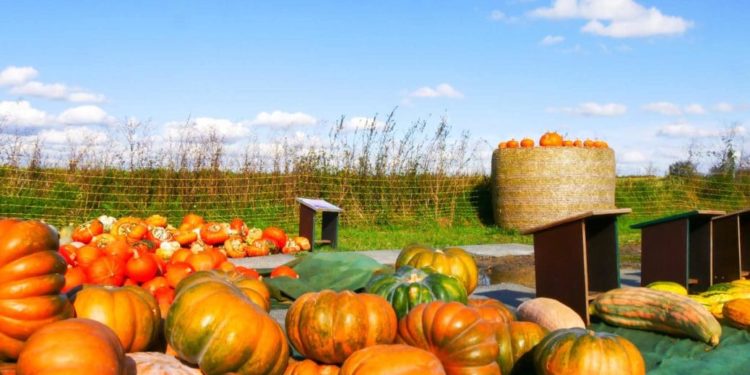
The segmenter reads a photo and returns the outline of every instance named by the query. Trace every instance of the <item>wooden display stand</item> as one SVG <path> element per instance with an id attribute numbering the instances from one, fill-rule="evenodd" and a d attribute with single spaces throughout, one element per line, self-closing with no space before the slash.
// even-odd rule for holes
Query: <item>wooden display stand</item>
<path id="1" fill-rule="evenodd" d="M 338 233 L 339 213 L 344 210 L 322 199 L 298 198 L 296 199 L 300 204 L 300 212 L 299 235 L 310 239 L 311 249 L 309 250 L 313 251 L 316 245 L 328 244 L 333 248 L 337 248 L 338 242 Z M 315 240 L 315 217 L 317 213 L 322 213 L 322 222 L 321 239 Z"/>
<path id="2" fill-rule="evenodd" d="M 672 281 L 682 285 L 692 292 L 698 292 L 706 290 L 712 283 L 713 279 L 712 254 L 712 218 L 725 214 L 725 211 L 705 210 L 695 210 L 632 225 L 631 228 L 641 229 L 642 244 L 641 257 L 641 285 L 645 286 L 656 281 Z"/>
<path id="3" fill-rule="evenodd" d="M 748 276 L 750 269 L 750 209 L 746 209 L 713 218 L 713 283 L 727 282 Z"/>
<path id="4" fill-rule="evenodd" d="M 536 296 L 553 298 L 570 307 L 579 314 L 588 326 L 589 322 L 588 305 L 597 293 L 620 287 L 619 254 L 616 222 L 619 215 L 630 213 L 631 209 L 592 210 L 524 231 L 523 234 L 533 234 L 536 278 Z"/>

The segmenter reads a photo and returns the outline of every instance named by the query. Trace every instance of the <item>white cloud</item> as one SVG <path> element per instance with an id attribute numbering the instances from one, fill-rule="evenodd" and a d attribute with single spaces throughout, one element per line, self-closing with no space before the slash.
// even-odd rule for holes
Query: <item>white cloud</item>
<path id="1" fill-rule="evenodd" d="M 583 116 L 603 116 L 610 117 L 623 115 L 627 112 L 627 108 L 625 105 L 616 103 L 607 103 L 603 104 L 592 102 L 580 103 L 577 107 L 552 108 L 548 111 L 555 112 L 563 112 L 565 113 Z"/>
<path id="2" fill-rule="evenodd" d="M 186 136 L 190 137 L 197 136 L 205 136 L 212 132 L 221 137 L 228 143 L 232 143 L 246 137 L 250 134 L 250 125 L 246 122 L 235 122 L 229 119 L 206 117 L 199 117 L 191 120 L 187 123 L 176 121 L 167 123 L 165 126 L 168 136 L 176 138 L 180 138 Z"/>
<path id="3" fill-rule="evenodd" d="M 735 106 L 729 103 L 723 102 L 719 102 L 721 103 L 717 103 L 714 107 L 714 110 L 718 112 L 725 112 L 725 113 L 734 111 L 735 110 Z"/>
<path id="4" fill-rule="evenodd" d="M 547 35 L 541 40 L 540 44 L 543 45 L 553 45 L 558 44 L 564 42 L 565 38 L 563 36 L 551 35 Z"/>
<path id="5" fill-rule="evenodd" d="M 499 10 L 493 10 L 490 14 L 490 19 L 494 21 L 501 21 L 507 19 L 507 17 L 505 13 Z"/>
<path id="6" fill-rule="evenodd" d="M 317 123 L 317 119 L 311 115 L 300 112 L 285 112 L 276 110 L 272 112 L 261 112 L 252 120 L 248 122 L 251 125 L 286 128 L 294 126 L 305 126 L 314 125 Z"/>
<path id="7" fill-rule="evenodd" d="M 684 108 L 685 113 L 689 114 L 693 114 L 700 115 L 707 113 L 705 109 L 702 105 L 695 103 L 688 105 Z"/>
<path id="8" fill-rule="evenodd" d="M 40 131 L 37 135 L 40 140 L 44 142 L 45 145 L 76 145 L 89 144 L 98 145 L 105 144 L 109 138 L 107 133 L 98 129 L 92 128 L 69 127 L 62 129 L 49 129 Z M 81 135 L 85 133 L 85 137 Z"/>
<path id="9" fill-rule="evenodd" d="M 658 130 L 657 135 L 665 137 L 684 138 L 709 137 L 716 137 L 724 135 L 727 131 L 726 129 L 706 128 L 698 127 L 686 122 L 679 122 L 677 123 L 668 124 L 663 126 Z M 742 135 L 746 134 L 747 130 L 744 126 L 739 125 L 731 129 L 735 134 Z"/>
<path id="10" fill-rule="evenodd" d="M 552 19 L 568 19 L 572 18 L 589 20 L 582 28 L 581 31 L 598 35 L 618 38 L 645 37 L 659 35 L 674 35 L 683 33 L 692 27 L 693 23 L 680 17 L 665 15 L 655 7 L 647 8 L 633 0 L 553 0 L 551 7 L 538 8 L 529 13 L 533 17 Z"/>
<path id="11" fill-rule="evenodd" d="M 53 117 L 41 110 L 32 107 L 28 101 L 0 101 L 0 123 L 4 122 L 8 125 L 12 125 L 21 127 L 38 126 L 44 126 L 49 124 L 53 121 Z"/>
<path id="12" fill-rule="evenodd" d="M 23 67 L 9 66 L 0 72 L 0 86 L 14 86 L 22 84 L 34 78 L 38 75 L 38 71 L 32 67 Z"/>
<path id="13" fill-rule="evenodd" d="M 676 116 L 682 114 L 681 108 L 677 105 L 673 103 L 667 102 L 655 102 L 644 105 L 643 109 L 650 112 L 660 113 L 659 114 Z"/>
<path id="14" fill-rule="evenodd" d="M 18 95 L 25 95 L 56 100 L 62 100 L 74 102 L 103 102 L 105 99 L 104 95 L 92 93 L 78 89 L 71 88 L 63 84 L 59 83 L 48 84 L 36 81 L 29 81 L 11 88 L 10 93 Z"/>
<path id="15" fill-rule="evenodd" d="M 59 122 L 68 125 L 91 125 L 95 124 L 108 125 L 114 124 L 116 121 L 114 117 L 108 115 L 104 110 L 97 106 L 93 105 L 84 105 L 65 110 L 57 118 Z"/>
<path id="16" fill-rule="evenodd" d="M 644 151 L 638 150 L 628 150 L 623 152 L 622 151 L 622 155 L 618 155 L 618 162 L 629 164 L 643 163 L 649 161 L 649 157 Z"/>
<path id="17" fill-rule="evenodd" d="M 464 98 L 464 94 L 452 87 L 451 85 L 446 83 L 442 83 L 433 88 L 427 86 L 419 88 L 408 95 L 409 97 L 418 98 L 437 98 L 441 97 L 452 98 Z"/>
<path id="18" fill-rule="evenodd" d="M 385 127 L 385 122 L 373 118 L 363 117 L 353 117 L 344 122 L 343 127 L 344 130 L 351 130 L 349 131 L 364 129 L 369 129 L 373 124 L 376 129 L 381 129 Z"/>

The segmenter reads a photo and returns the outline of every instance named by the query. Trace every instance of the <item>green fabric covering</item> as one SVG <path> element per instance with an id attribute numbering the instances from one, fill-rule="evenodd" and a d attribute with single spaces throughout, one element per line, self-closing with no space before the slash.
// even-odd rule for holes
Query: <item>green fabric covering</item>
<path id="1" fill-rule="evenodd" d="M 679 338 L 662 334 L 638 330 L 634 330 L 611 326 L 604 323 L 594 323 L 589 328 L 596 331 L 610 332 L 626 338 L 638 347 L 646 362 L 648 375 L 681 375 L 685 374 L 698 375 L 743 375 L 750 374 L 750 332 L 736 329 L 722 324 L 722 337 L 719 345 L 713 349 L 708 345 L 686 338 Z"/>
<path id="2" fill-rule="evenodd" d="M 264 281 L 270 289 L 273 308 L 285 308 L 293 300 L 305 293 L 331 289 L 337 291 L 347 290 L 358 291 L 365 287 L 375 272 L 387 269 L 381 264 L 368 256 L 352 253 L 342 253 L 314 253 L 298 258 L 286 265 L 292 267 L 300 276 L 299 280 L 286 277 L 275 278 L 264 277 Z"/>

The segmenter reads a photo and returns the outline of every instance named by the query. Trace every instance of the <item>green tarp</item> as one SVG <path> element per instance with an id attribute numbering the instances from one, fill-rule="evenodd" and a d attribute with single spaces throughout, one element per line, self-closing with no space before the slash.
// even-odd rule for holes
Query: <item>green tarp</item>
<path id="1" fill-rule="evenodd" d="M 369 257 L 354 253 L 313 253 L 306 256 L 301 257 L 287 264 L 291 267 L 300 275 L 299 279 L 284 277 L 271 279 L 267 277 L 263 278 L 271 292 L 274 308 L 286 307 L 291 301 L 308 292 L 315 292 L 327 289 L 338 291 L 346 290 L 359 291 L 365 287 L 374 273 L 388 268 Z"/>
<path id="2" fill-rule="evenodd" d="M 708 345 L 686 338 L 679 338 L 651 332 L 614 327 L 603 323 L 595 323 L 590 326 L 591 330 L 610 332 L 626 338 L 638 347 L 645 359 L 648 375 L 745 375 L 750 374 L 750 332 L 736 329 L 722 324 L 722 335 L 720 343 L 717 347 L 712 348 Z"/>

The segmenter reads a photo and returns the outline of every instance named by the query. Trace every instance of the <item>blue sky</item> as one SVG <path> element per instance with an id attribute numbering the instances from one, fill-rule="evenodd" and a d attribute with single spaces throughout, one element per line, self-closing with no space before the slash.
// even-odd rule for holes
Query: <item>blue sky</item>
<path id="1" fill-rule="evenodd" d="M 0 113 L 6 126 L 43 139 L 50 145 L 70 142 L 71 134 L 90 134 L 102 141 L 118 122 L 128 117 L 151 121 L 158 137 L 190 116 L 198 127 L 215 127 L 226 136 L 238 141 L 254 134 L 291 132 L 314 137 L 343 114 L 356 126 L 358 119 L 388 113 L 397 105 L 396 120 L 404 126 L 419 118 L 435 120 L 446 115 L 456 132 L 467 129 L 475 140 L 486 141 L 484 158 L 500 140 L 538 135 L 552 129 L 573 137 L 606 139 L 615 150 L 620 174 L 642 173 L 652 166 L 662 173 L 668 164 L 687 155 L 687 146 L 696 139 L 701 150 L 712 149 L 726 129 L 736 128 L 739 148 L 744 149 L 744 137 L 750 116 L 750 26 L 746 17 L 750 5 L 743 2 L 688 0 L 497 0 L 493 1 L 283 1 L 255 2 L 226 1 L 30 2 L 4 1 L 0 21 Z"/>

